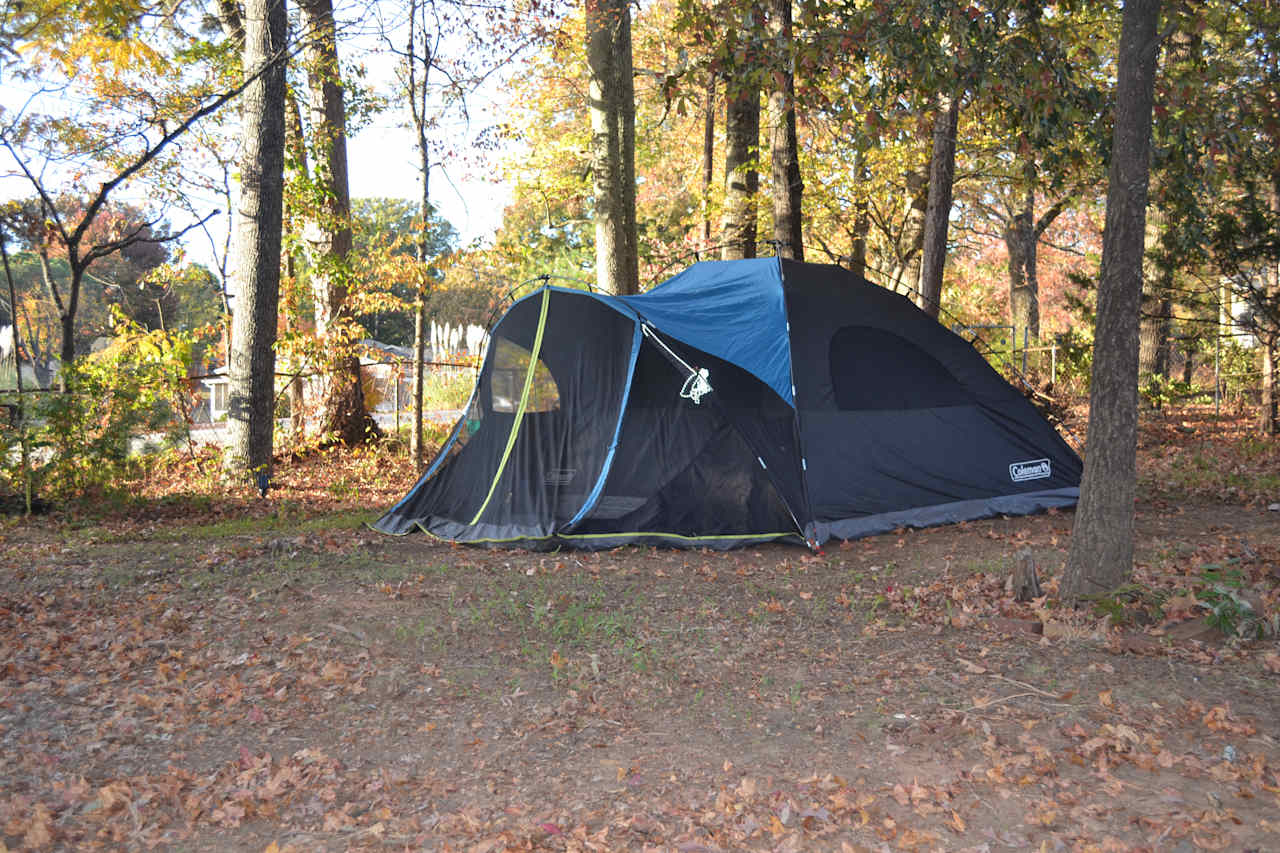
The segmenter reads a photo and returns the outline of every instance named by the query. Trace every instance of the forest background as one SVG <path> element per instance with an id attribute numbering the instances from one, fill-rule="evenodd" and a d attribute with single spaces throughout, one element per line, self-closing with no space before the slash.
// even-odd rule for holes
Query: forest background
<path id="1" fill-rule="evenodd" d="M 328 0 L 298 3 L 7 5 L 0 43 L 4 74 L 16 82 L 0 114 L 0 141 L 8 158 L 4 219 L 11 333 L 37 387 L 57 380 L 62 395 L 35 394 L 42 432 L 11 430 L 14 491 L 80 495 L 128 482 L 127 436 L 184 412 L 195 364 L 227 363 L 232 399 L 226 465 L 251 471 L 261 491 L 269 488 L 278 414 L 290 417 L 290 443 L 355 445 L 377 436 L 359 367 L 361 341 L 373 335 L 423 356 L 430 322 L 488 324 L 511 298 L 549 279 L 619 291 L 651 287 L 696 259 L 776 254 L 844 265 L 901 294 L 967 336 L 1058 416 L 1097 381 L 1092 335 L 1103 273 L 1105 174 L 1123 161 L 1114 147 L 1123 55 L 1120 8 L 1104 3 L 643 3 L 556 4 L 379 3 L 335 9 Z M 1277 240 L 1280 182 L 1274 103 L 1278 76 L 1275 9 L 1226 1 L 1151 7 L 1151 153 L 1142 163 L 1138 385 L 1148 406 L 1233 392 L 1255 405 L 1262 433 L 1276 434 Z M 395 115 L 416 146 L 420 180 L 413 199 L 352 199 L 348 139 Z M 462 246 L 431 192 L 453 169 L 498 169 L 511 195 L 493 239 Z M 469 129 L 468 116 L 498 86 L 503 92 L 502 123 Z M 418 468 L 430 443 L 422 432 L 425 390 L 419 381 L 410 444 Z M 394 83 L 374 86 L 363 74 L 366 57 L 395 61 Z M 210 264 L 192 264 L 180 246 L 196 237 L 209 244 Z"/>

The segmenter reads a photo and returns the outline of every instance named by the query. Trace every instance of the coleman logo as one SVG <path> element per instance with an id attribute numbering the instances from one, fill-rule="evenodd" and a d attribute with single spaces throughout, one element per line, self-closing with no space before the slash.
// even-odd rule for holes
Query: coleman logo
<path id="1" fill-rule="evenodd" d="M 1036 460 L 1014 463 L 1009 465 L 1009 472 L 1012 482 L 1018 482 L 1051 477 L 1051 464 L 1049 459 L 1040 459 Z"/>

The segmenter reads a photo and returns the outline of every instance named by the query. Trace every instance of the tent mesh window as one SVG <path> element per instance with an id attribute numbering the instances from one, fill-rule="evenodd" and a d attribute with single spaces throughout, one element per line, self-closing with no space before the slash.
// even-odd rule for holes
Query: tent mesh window
<path id="1" fill-rule="evenodd" d="M 532 355 L 528 350 L 504 337 L 498 337 L 495 342 L 494 361 L 491 383 L 491 407 L 494 412 L 513 413 L 517 411 L 525 384 Z M 548 412 L 560 409 L 560 394 L 554 378 L 545 364 L 540 360 L 535 364 L 526 404 L 526 412 Z"/>

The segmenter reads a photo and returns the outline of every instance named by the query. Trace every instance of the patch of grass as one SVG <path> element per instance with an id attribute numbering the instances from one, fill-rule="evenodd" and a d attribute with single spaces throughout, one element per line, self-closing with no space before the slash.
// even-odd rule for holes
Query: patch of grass
<path id="1" fill-rule="evenodd" d="M 279 512 L 272 516 L 228 518 L 206 524 L 183 526 L 174 529 L 174 534 L 184 539 L 213 539 L 269 533 L 287 533 L 292 535 L 361 528 L 375 521 L 380 515 L 379 511 L 361 510 L 349 510 L 307 518 L 299 518 L 286 506 L 282 506 Z"/>
<path id="2" fill-rule="evenodd" d="M 1160 621 L 1164 614 L 1164 603 L 1168 597 L 1167 593 L 1135 583 L 1130 583 L 1122 586 L 1110 594 L 1087 597 L 1092 603 L 1094 614 L 1099 617 L 1106 617 L 1112 625 L 1145 625 Z"/>

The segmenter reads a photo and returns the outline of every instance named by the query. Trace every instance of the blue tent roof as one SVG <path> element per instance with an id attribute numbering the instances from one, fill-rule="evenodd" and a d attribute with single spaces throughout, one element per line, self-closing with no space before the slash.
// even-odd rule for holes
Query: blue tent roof
<path id="1" fill-rule="evenodd" d="M 788 329 L 779 261 L 776 257 L 745 260 L 700 262 L 642 295 L 618 297 L 658 331 L 739 366 L 761 379 L 794 408 Z"/>

